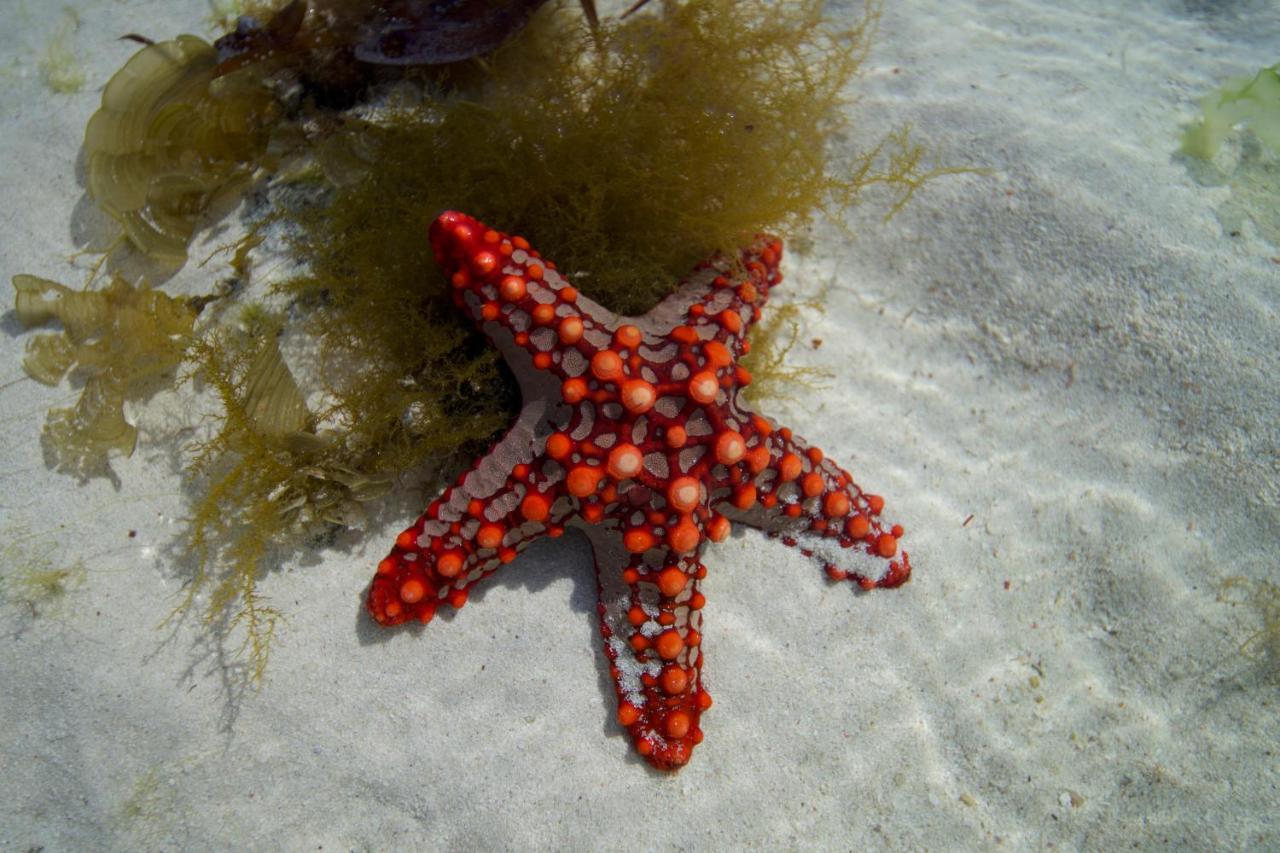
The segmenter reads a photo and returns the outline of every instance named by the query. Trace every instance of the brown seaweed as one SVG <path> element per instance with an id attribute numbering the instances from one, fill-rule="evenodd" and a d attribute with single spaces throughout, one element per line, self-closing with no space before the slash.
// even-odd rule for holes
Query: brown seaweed
<path id="1" fill-rule="evenodd" d="M 197 314 L 187 303 L 146 287 L 136 288 L 116 277 L 104 291 L 74 291 L 56 282 L 22 274 L 14 278 L 17 318 L 27 327 L 60 321 L 64 330 L 35 337 L 28 343 L 24 369 L 34 378 L 50 386 L 59 383 L 73 368 L 86 375 L 84 386 L 74 408 L 50 410 L 44 430 L 48 448 L 59 468 L 85 477 L 103 470 L 111 450 L 130 456 L 136 446 L 137 428 L 124 417 L 124 401 L 146 389 L 149 380 L 174 370 L 181 361 Z"/>
<path id="2" fill-rule="evenodd" d="M 87 125 L 84 144 L 88 194 L 103 210 L 120 223 L 128 240 L 146 257 L 164 265 L 179 266 L 186 261 L 187 246 L 201 216 L 218 197 L 248 177 L 265 150 L 270 130 L 281 108 L 261 80 L 242 74 L 214 80 L 217 55 L 213 47 L 195 36 L 186 35 L 142 47 L 104 88 L 101 106 Z"/>

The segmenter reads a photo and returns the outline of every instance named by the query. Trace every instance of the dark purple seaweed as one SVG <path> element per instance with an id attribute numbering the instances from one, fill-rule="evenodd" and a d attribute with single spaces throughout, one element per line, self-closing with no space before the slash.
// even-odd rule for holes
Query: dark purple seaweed
<path id="1" fill-rule="evenodd" d="M 354 57 L 363 62 L 380 65 L 436 65 L 460 61 L 489 53 L 522 29 L 532 15 L 547 0 L 402 0 L 401 2 L 381 4 L 381 13 L 368 24 L 354 47 Z"/>

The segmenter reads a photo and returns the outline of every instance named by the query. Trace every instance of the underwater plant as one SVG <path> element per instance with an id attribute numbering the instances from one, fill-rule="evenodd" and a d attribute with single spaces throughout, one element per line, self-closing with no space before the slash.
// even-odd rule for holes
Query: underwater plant
<path id="1" fill-rule="evenodd" d="M 199 489 L 188 530 L 198 567 L 180 611 L 200 600 L 207 624 L 243 630 L 250 679 L 260 682 L 280 613 L 262 600 L 256 581 L 290 549 L 325 531 L 359 525 L 364 506 L 407 477 L 436 484 L 509 422 L 519 393 L 491 351 L 455 310 L 425 238 L 426 226 L 442 208 L 458 207 L 536 239 L 593 299 L 620 313 L 642 313 L 671 292 L 696 262 L 718 251 L 731 252 L 765 230 L 789 239 L 823 212 L 836 215 L 874 185 L 896 190 L 895 211 L 928 179 L 959 170 L 923 167 L 923 150 L 897 131 L 871 150 L 837 160 L 831 144 L 849 129 L 850 85 L 866 55 L 879 10 L 874 2 L 847 25 L 825 19 L 821 0 L 668 2 L 631 18 L 593 22 L 570 5 L 547 4 L 519 26 L 503 22 L 498 46 L 465 62 L 429 67 L 362 61 L 356 50 L 394 18 L 389 3 L 246 3 L 238 29 L 211 44 L 189 34 L 143 46 L 109 82 L 84 139 L 90 197 L 119 223 L 132 253 L 162 270 L 183 264 L 200 225 L 227 211 L 248 185 L 260 188 L 244 211 L 250 233 L 232 247 L 236 285 L 193 304 L 123 281 L 76 296 L 123 300 L 150 293 L 154 317 L 140 308 L 116 321 L 105 337 L 135 337 L 142 348 L 108 347 L 100 364 L 76 353 L 75 360 L 112 379 L 113 396 L 86 414 L 120 411 L 116 402 L 150 374 L 175 367 L 210 391 L 219 412 L 212 430 L 193 444 L 189 476 Z M 283 313 L 243 304 L 268 235 L 301 266 L 298 273 L 265 285 Z M 768 391 L 770 376 L 789 376 L 782 337 L 795 317 L 785 306 L 757 344 L 755 395 Z M 79 429 L 102 448 L 129 449 L 135 433 L 115 424 Z M 305 371 L 279 345 L 285 332 L 310 341 Z M 67 345 L 46 343 L 48 366 L 46 380 L 57 381 Z M 58 451 L 76 459 L 76 441 L 51 434 Z M 19 295 L 38 286 L 24 277 Z"/>
<path id="2" fill-rule="evenodd" d="M 5 529 L 5 544 L 0 549 L 0 602 L 21 605 L 31 617 L 57 614 L 66 603 L 69 596 L 84 586 L 87 579 L 87 571 L 83 561 L 78 560 L 71 564 L 55 564 L 46 551 L 38 548 L 42 535 L 25 529 Z"/>
<path id="3" fill-rule="evenodd" d="M 1274 150 L 1280 153 L 1280 63 L 1262 69 L 1255 75 L 1232 78 L 1216 91 L 1200 101 L 1203 115 L 1184 132 L 1182 147 L 1183 152 L 1204 160 L 1212 159 L 1231 130 L 1241 124 L 1249 126 L 1260 140 Z"/>
<path id="4" fill-rule="evenodd" d="M 69 94 L 79 91 L 85 83 L 86 74 L 70 43 L 72 37 L 80 25 L 79 16 L 69 7 L 64 7 L 61 23 L 48 42 L 38 64 L 41 77 L 51 90 L 60 94 Z"/>
<path id="5" fill-rule="evenodd" d="M 807 312 L 820 312 L 824 309 L 820 301 L 786 303 L 779 306 L 752 332 L 752 349 L 740 360 L 740 364 L 753 376 L 753 381 L 744 391 L 744 397 L 752 402 L 768 399 L 795 399 L 795 389 L 814 389 L 823 387 L 823 380 L 831 378 L 835 374 L 823 368 L 800 368 L 787 366 L 787 357 L 799 340 L 801 328 L 800 317 Z M 813 346 L 817 348 L 821 342 L 815 339 Z"/>
<path id="6" fill-rule="evenodd" d="M 123 226 L 124 237 L 146 258 L 162 265 L 181 266 L 198 221 L 221 201 L 232 200 L 255 170 L 274 172 L 279 165 L 267 156 L 272 130 L 299 130 L 298 123 L 283 120 L 305 99 L 352 104 L 376 81 L 379 66 L 407 67 L 455 63 L 488 53 L 519 32 L 545 0 L 468 0 L 452 4 L 374 3 L 352 0 L 293 0 L 287 3 L 251 3 L 237 19 L 235 29 L 211 44 L 192 34 L 157 42 L 138 36 L 146 44 L 108 81 L 100 108 L 87 126 L 84 146 L 89 197 Z M 295 133 L 293 139 L 276 139 L 276 155 L 286 156 L 299 144 Z M 582 0 L 595 20 L 592 0 Z"/>
<path id="7" fill-rule="evenodd" d="M 1202 185 L 1228 187 L 1231 194 L 1218 205 L 1216 213 L 1225 233 L 1233 237 L 1241 234 L 1246 223 L 1252 223 L 1257 235 L 1273 245 L 1280 245 L 1280 63 L 1260 70 L 1256 75 L 1234 78 L 1201 101 L 1203 116 L 1191 124 L 1184 133 L 1181 150 L 1190 157 L 1187 164 L 1195 180 Z M 1217 156 L 1234 129 L 1243 126 L 1245 130 L 1236 135 L 1237 143 L 1231 146 L 1229 158 Z"/>
<path id="8" fill-rule="evenodd" d="M 248 178 L 266 147 L 269 129 L 278 118 L 281 107 L 257 75 L 239 74 L 215 78 L 217 52 L 199 37 L 184 35 L 170 41 L 148 44 L 135 54 L 105 86 L 101 106 L 87 124 L 84 145 L 88 197 L 122 226 L 124 237 L 146 258 L 165 267 L 181 266 L 187 259 L 187 246 L 201 217 L 224 194 L 233 193 L 237 183 Z"/>
<path id="9" fill-rule="evenodd" d="M 27 374 L 46 385 L 56 385 L 72 370 L 83 374 L 86 382 L 74 408 L 50 410 L 45 425 L 45 442 L 59 469 L 85 477 L 104 471 L 110 450 L 131 456 L 136 444 L 137 429 L 124 418 L 123 405 L 131 396 L 140 396 L 150 382 L 172 372 L 181 361 L 197 314 L 191 304 L 146 287 L 135 287 L 115 276 L 104 290 L 75 292 L 59 283 L 22 274 L 12 280 L 16 291 L 15 314 L 27 329 L 54 321 L 62 323 L 63 332 L 42 334 L 28 341 L 23 367 Z"/>
<path id="10" fill-rule="evenodd" d="M 1247 605 L 1256 613 L 1258 625 L 1238 645 L 1239 654 L 1263 667 L 1263 673 L 1273 680 L 1280 677 L 1280 584 L 1267 580 L 1254 579 L 1241 576 L 1229 576 L 1218 583 L 1218 601 L 1232 606 Z"/>

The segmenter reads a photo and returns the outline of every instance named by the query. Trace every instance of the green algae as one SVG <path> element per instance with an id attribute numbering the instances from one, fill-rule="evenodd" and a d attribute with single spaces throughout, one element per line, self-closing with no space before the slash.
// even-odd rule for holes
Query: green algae
<path id="1" fill-rule="evenodd" d="M 107 815 L 106 823 L 113 831 L 113 846 L 139 850 L 163 850 L 172 847 L 174 838 L 182 837 L 180 830 L 189 826 L 193 804 L 189 798 L 182 796 L 180 785 L 182 778 L 201 769 L 201 762 L 193 757 L 189 756 L 151 765 L 145 771 L 135 775 L 128 794 L 113 816 Z"/>
<path id="2" fill-rule="evenodd" d="M 1232 78 L 1216 91 L 1201 100 L 1202 115 L 1187 128 L 1183 136 L 1182 151 L 1203 160 L 1210 160 L 1215 156 L 1230 132 L 1236 127 L 1242 125 L 1249 126 L 1259 139 L 1275 151 L 1280 153 L 1280 63 L 1260 69 L 1255 75 Z"/>
<path id="3" fill-rule="evenodd" d="M 817 302 L 792 302 L 770 306 L 762 320 L 750 333 L 751 350 L 740 362 L 752 374 L 752 383 L 743 391 L 746 399 L 753 402 L 775 399 L 797 400 L 796 389 L 812 390 L 824 387 L 824 381 L 835 376 L 831 371 L 823 368 L 800 368 L 788 366 L 788 357 L 801 336 L 801 319 L 805 312 L 822 312 L 822 304 Z"/>
<path id="4" fill-rule="evenodd" d="M 17 599 L 35 605 L 47 606 L 60 603 L 71 591 L 83 585 L 87 574 L 86 570 L 81 562 L 71 567 L 41 567 L 29 565 L 18 571 L 10 580 L 13 594 Z"/>
<path id="5" fill-rule="evenodd" d="M 1234 606 L 1244 605 L 1253 611 L 1256 617 L 1256 627 L 1248 631 L 1238 643 L 1239 654 L 1259 665 L 1270 680 L 1280 679 L 1280 585 L 1268 580 L 1254 579 L 1241 576 L 1232 576 L 1224 579 L 1219 583 L 1218 601 Z"/>
<path id="6" fill-rule="evenodd" d="M 1202 114 L 1184 130 L 1180 152 L 1190 156 L 1187 165 L 1196 181 L 1205 186 L 1230 188 L 1230 196 L 1220 204 L 1216 212 L 1226 234 L 1239 237 L 1247 223 L 1252 223 L 1259 236 L 1273 245 L 1280 245 L 1280 85 L 1279 64 L 1260 69 L 1255 75 L 1234 78 L 1200 101 Z"/>
<path id="7" fill-rule="evenodd" d="M 850 131 L 851 87 L 873 34 L 879 6 L 871 2 L 856 22 L 839 24 L 824 18 L 819 1 L 707 0 L 675 4 L 592 30 L 571 10 L 547 6 L 523 33 L 489 57 L 439 71 L 409 72 L 378 90 L 380 106 L 341 114 L 330 108 L 337 72 L 319 88 L 299 69 L 305 57 L 276 55 L 221 76 L 208 44 L 188 36 L 145 48 L 115 78 L 86 136 L 91 195 L 120 223 L 135 252 L 161 269 L 185 263 L 191 238 L 252 175 L 272 180 L 273 206 L 231 250 L 236 283 L 165 358 L 177 357 L 217 402 L 214 427 L 192 446 L 188 475 L 196 490 L 188 537 L 198 565 L 180 614 L 208 592 L 201 609 L 210 629 L 241 633 L 249 680 L 260 685 L 282 614 L 261 597 L 257 581 L 292 548 L 334 528 L 359 526 L 365 507 L 405 473 L 437 483 L 510 423 L 519 395 L 496 355 L 454 308 L 426 241 L 426 226 L 445 207 L 466 210 L 497 228 L 526 236 L 594 299 L 621 313 L 642 313 L 675 289 L 693 265 L 715 251 L 731 252 L 760 232 L 799 236 L 817 215 L 837 216 L 871 187 L 895 191 L 890 216 L 928 179 L 957 170 L 924 168 L 924 151 L 900 130 L 867 152 L 836 160 L 831 145 Z M 818 375 L 785 366 L 798 335 L 798 306 L 773 306 L 754 336 L 755 401 Z M 272 286 L 271 297 L 291 305 L 287 316 L 253 302 L 229 321 L 266 233 L 281 235 L 304 271 Z M 284 331 L 310 339 L 311 384 L 299 383 L 279 345 Z M 282 3 L 237 6 L 265 20 Z"/>
<path id="8" fill-rule="evenodd" d="M 84 586 L 87 579 L 87 571 L 83 561 L 78 560 L 68 565 L 55 563 L 45 552 L 34 545 L 42 537 L 22 529 L 6 529 L 6 543 L 0 551 L 0 600 L 25 607 L 32 616 L 55 615 L 61 611 L 72 594 Z"/>
<path id="9" fill-rule="evenodd" d="M 164 807 L 169 805 L 162 791 L 161 767 L 150 767 L 147 772 L 136 778 L 130 795 L 121 806 L 119 816 L 127 828 L 132 829 L 140 823 L 152 820 L 162 812 Z M 149 841 L 159 840 L 148 837 Z"/>
<path id="10" fill-rule="evenodd" d="M 52 91 L 59 94 L 70 94 L 80 91 L 86 80 L 86 73 L 76 54 L 71 42 L 80 25 L 79 17 L 73 9 L 65 6 L 59 26 L 46 44 L 45 50 L 38 63 L 38 67 L 41 78 Z"/>

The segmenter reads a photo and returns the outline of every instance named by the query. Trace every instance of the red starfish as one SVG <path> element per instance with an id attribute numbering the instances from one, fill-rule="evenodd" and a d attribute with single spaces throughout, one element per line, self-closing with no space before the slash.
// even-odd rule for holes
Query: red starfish
<path id="1" fill-rule="evenodd" d="M 621 318 L 581 295 L 523 239 L 493 231 L 471 217 L 452 211 L 440 215 L 429 231 L 436 259 L 450 276 L 455 301 L 501 351 L 520 383 L 524 407 L 512 428 L 398 538 L 391 553 L 379 566 L 368 596 L 367 609 L 383 626 L 431 619 L 439 605 L 462 607 L 472 586 L 543 535 L 559 536 L 567 524 L 582 527 L 595 548 L 602 633 L 619 699 L 618 721 L 630 731 L 638 752 L 659 769 L 680 768 L 703 737 L 698 718 L 712 702 L 701 684 L 702 549 L 706 541 L 723 541 L 735 521 L 765 530 L 821 562 L 832 580 L 852 579 L 864 589 L 900 586 L 910 575 L 908 556 L 897 549 L 902 527 L 880 521 L 883 500 L 856 487 L 849 474 L 791 432 L 748 410 L 740 395 L 751 376 L 735 362 L 750 348 L 745 332 L 757 320 L 770 289 L 780 281 L 781 241 L 763 236 L 735 260 L 717 255 L 699 267 L 679 290 L 641 318 Z"/>

